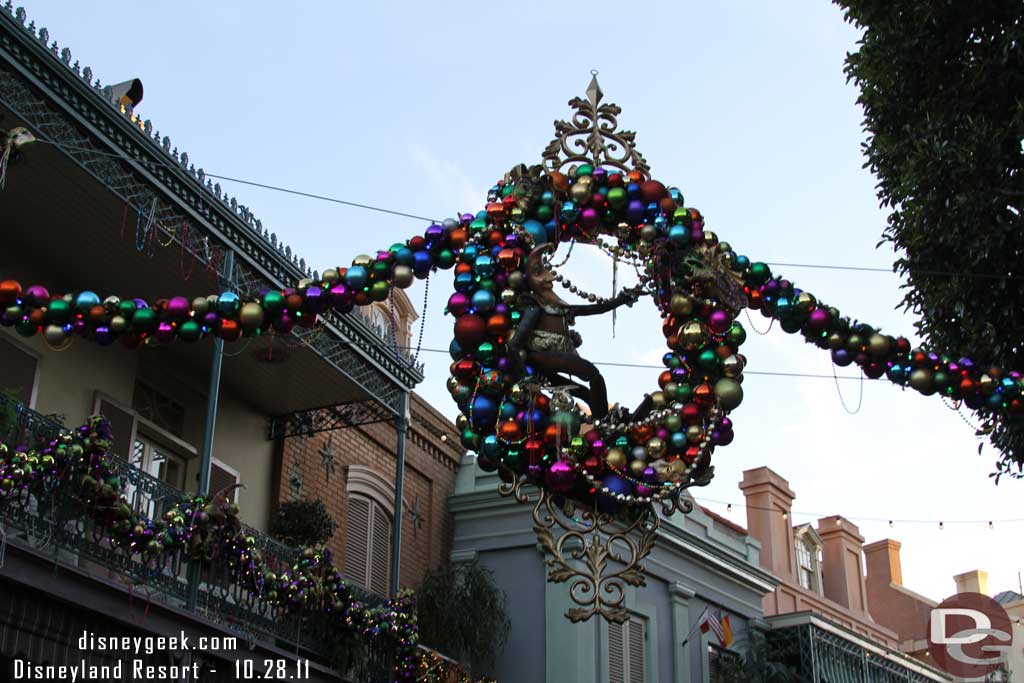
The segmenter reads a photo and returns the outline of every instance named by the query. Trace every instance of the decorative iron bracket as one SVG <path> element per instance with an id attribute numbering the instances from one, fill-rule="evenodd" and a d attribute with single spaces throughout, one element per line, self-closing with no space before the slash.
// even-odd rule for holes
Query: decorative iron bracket
<path id="1" fill-rule="evenodd" d="M 283 416 L 270 418 L 268 433 L 269 440 L 298 436 L 307 437 L 323 432 L 356 427 L 368 424 L 392 421 L 394 416 L 390 409 L 374 399 L 358 402 L 348 403 L 296 412 Z"/>

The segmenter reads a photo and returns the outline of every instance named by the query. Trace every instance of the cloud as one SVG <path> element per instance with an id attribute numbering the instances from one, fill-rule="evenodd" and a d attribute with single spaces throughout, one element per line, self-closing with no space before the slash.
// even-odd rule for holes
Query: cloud
<path id="1" fill-rule="evenodd" d="M 474 183 L 458 163 L 441 158 L 418 142 L 411 142 L 408 147 L 413 160 L 434 187 L 434 194 L 441 199 L 441 203 L 445 206 L 447 215 L 453 215 L 457 212 L 475 212 L 486 197 L 480 195 L 479 183 Z"/>

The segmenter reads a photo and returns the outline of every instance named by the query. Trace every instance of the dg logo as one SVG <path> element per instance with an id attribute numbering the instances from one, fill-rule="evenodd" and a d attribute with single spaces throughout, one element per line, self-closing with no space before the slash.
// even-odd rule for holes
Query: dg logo
<path id="1" fill-rule="evenodd" d="M 937 666 L 959 679 L 970 681 L 982 681 L 1004 663 L 1011 646 L 1012 628 L 1008 614 L 999 603 L 987 596 L 979 593 L 959 593 L 945 600 L 931 611 L 929 633 L 929 653 Z"/>

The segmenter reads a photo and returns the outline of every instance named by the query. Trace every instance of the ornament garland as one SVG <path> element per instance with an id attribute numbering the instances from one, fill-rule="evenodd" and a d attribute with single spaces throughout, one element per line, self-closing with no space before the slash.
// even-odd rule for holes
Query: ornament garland
<path id="1" fill-rule="evenodd" d="M 323 617 L 335 637 L 355 637 L 368 643 L 385 638 L 395 649 L 394 681 L 415 681 L 427 662 L 433 662 L 433 653 L 419 650 L 414 592 L 405 590 L 381 606 L 369 607 L 357 600 L 339 570 L 332 564 L 330 551 L 322 545 L 302 548 L 295 565 L 271 568 L 263 558 L 254 538 L 246 535 L 239 519 L 239 507 L 221 491 L 210 496 L 190 495 L 167 510 L 160 519 L 151 519 L 132 509 L 125 495 L 125 487 L 111 461 L 111 430 L 108 421 L 96 415 L 79 428 L 62 433 L 39 452 L 0 443 L 0 504 L 27 504 L 32 496 L 39 498 L 61 485 L 70 486 L 83 515 L 95 522 L 96 540 L 102 540 L 156 569 L 178 555 L 186 561 L 213 561 L 230 569 L 239 585 L 255 600 L 282 616 Z M 469 682 L 469 678 L 460 672 L 460 680 Z"/>
<path id="2" fill-rule="evenodd" d="M 11 280 L 0 283 L 0 322 L 27 336 L 41 332 L 53 347 L 76 335 L 107 345 L 119 339 L 124 345 L 191 343 L 213 334 L 228 341 L 268 333 L 288 333 L 297 325 L 311 328 L 325 309 L 341 312 L 389 298 L 392 287 L 406 288 L 436 270 L 454 269 L 454 284 L 445 311 L 454 317 L 449 390 L 461 412 L 456 421 L 464 447 L 477 452 L 480 467 L 526 478 L 548 489 L 609 512 L 666 498 L 708 471 L 711 451 L 734 440 L 729 412 L 741 404 L 746 330 L 735 318 L 744 307 L 761 313 L 784 329 L 829 352 L 837 366 L 857 364 L 868 378 L 888 377 L 894 384 L 911 387 L 925 395 L 938 394 L 987 413 L 1014 416 L 1024 413 L 1019 372 L 985 366 L 963 355 L 934 353 L 847 317 L 759 263 L 742 256 L 706 228 L 700 211 L 686 206 L 682 193 L 635 170 L 627 173 L 583 163 L 565 173 L 517 167 L 491 188 L 485 210 L 429 226 L 424 233 L 372 255 L 357 256 L 348 267 L 329 268 L 319 280 L 305 279 L 292 288 L 265 291 L 245 301 L 233 292 L 190 300 L 180 296 L 152 301 L 101 296 L 89 291 L 54 297 L 40 284 L 25 288 Z M 587 417 L 575 403 L 552 401 L 556 394 L 532 368 L 515 363 L 508 344 L 520 320 L 527 257 L 539 244 L 595 243 L 618 259 L 643 266 L 642 288 L 653 295 L 668 348 L 647 415 L 640 420 L 618 412 L 582 431 Z"/>

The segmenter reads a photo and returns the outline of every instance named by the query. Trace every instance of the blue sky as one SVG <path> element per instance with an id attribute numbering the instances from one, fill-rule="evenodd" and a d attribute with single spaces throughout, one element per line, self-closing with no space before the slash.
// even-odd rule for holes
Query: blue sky
<path id="1" fill-rule="evenodd" d="M 552 134 L 551 120 L 568 116 L 567 99 L 582 94 L 595 68 L 607 99 L 622 105 L 621 125 L 632 130 L 656 177 L 682 189 L 688 203 L 705 213 L 708 228 L 753 260 L 888 268 L 893 252 L 875 247 L 886 221 L 874 195 L 875 179 L 863 168 L 861 114 L 841 67 L 858 36 L 829 2 L 642 3 L 354 3 L 154 2 L 133 4 L 25 0 L 30 17 L 107 84 L 140 76 L 146 97 L 138 112 L 207 171 L 437 217 L 481 209 L 491 184 L 515 163 L 536 163 Z M 744 524 L 744 509 L 706 501 L 742 502 L 737 486 L 742 470 L 767 464 L 789 480 L 796 498 L 794 524 L 837 512 L 855 521 L 868 542 L 889 536 L 902 542 L 904 584 L 937 600 L 954 592 L 953 573 L 986 568 L 993 592 L 1018 586 L 1020 524 L 956 524 L 952 521 L 1019 518 L 1020 482 L 991 483 L 993 453 L 988 447 L 979 458 L 973 430 L 939 401 L 880 382 L 864 382 L 862 408 L 853 416 L 843 410 L 834 380 L 747 375 L 744 403 L 735 411 L 736 441 L 716 452 L 717 478 L 697 499 Z M 422 232 L 421 222 L 225 183 L 225 187 L 318 270 Z M 892 274 L 775 267 L 822 300 L 894 334 L 913 334 L 913 316 L 898 310 L 901 280 Z M 620 315 L 614 340 L 609 319 L 583 321 L 584 355 L 599 361 L 658 363 L 664 349 L 657 313 L 642 303 Z M 746 318 L 748 370 L 832 374 L 829 356 L 776 329 L 764 337 L 753 333 Z M 606 368 L 611 400 L 633 405 L 656 384 L 657 370 Z M 452 322 L 441 316 L 449 281 L 439 276 L 431 288 L 423 346 L 446 349 Z M 592 291 L 610 291 L 611 263 L 581 248 L 569 265 L 570 277 Z M 456 411 L 444 387 L 448 362 L 445 355 L 424 353 L 428 378 L 419 391 L 451 416 Z M 859 382 L 840 381 L 847 406 L 857 406 Z M 863 518 L 933 520 L 928 524 L 873 522 Z M 421 282 L 409 294 L 418 307 L 424 297 Z"/>

